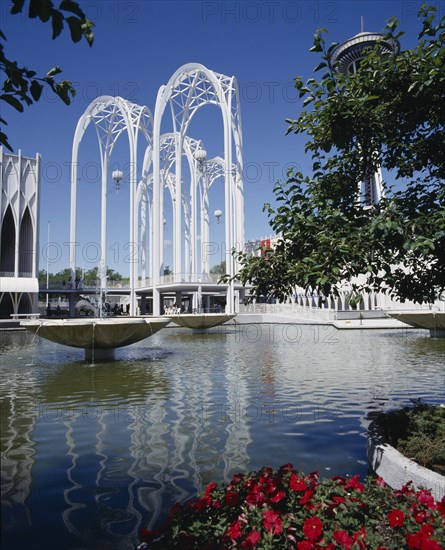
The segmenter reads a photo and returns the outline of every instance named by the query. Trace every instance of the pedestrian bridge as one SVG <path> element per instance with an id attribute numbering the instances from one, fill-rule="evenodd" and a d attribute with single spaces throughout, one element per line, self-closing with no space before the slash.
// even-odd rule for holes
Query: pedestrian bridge
<path id="1" fill-rule="evenodd" d="M 190 274 L 170 274 L 160 278 L 157 289 L 161 296 L 161 305 L 166 298 L 168 303 L 172 301 L 184 305 L 185 310 L 191 312 L 197 310 L 212 311 L 212 302 L 216 299 L 225 299 L 229 284 L 219 282 L 221 275 L 217 274 L 202 275 Z M 71 316 L 75 316 L 75 306 L 80 296 L 97 296 L 101 295 L 110 296 L 130 296 L 131 291 L 129 282 L 124 279 L 120 281 L 107 281 L 106 287 L 100 288 L 98 280 L 93 283 L 87 282 L 72 283 L 50 282 L 46 286 L 46 281 L 40 284 L 39 293 L 51 295 L 65 295 L 70 304 L 69 311 Z M 141 313 L 151 313 L 152 309 L 151 304 L 153 297 L 153 285 L 151 279 L 147 278 L 136 281 L 135 292 Z M 234 285 L 234 289 L 238 295 L 245 290 L 240 283 Z"/>

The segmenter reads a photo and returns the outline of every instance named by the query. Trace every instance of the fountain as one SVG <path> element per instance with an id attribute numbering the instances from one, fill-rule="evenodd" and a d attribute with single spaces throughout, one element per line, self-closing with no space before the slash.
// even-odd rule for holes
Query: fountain
<path id="1" fill-rule="evenodd" d="M 209 329 L 220 325 L 234 318 L 237 314 L 213 313 L 202 313 L 198 314 L 177 314 L 169 315 L 169 317 L 173 323 L 183 327 L 193 329 L 193 332 L 205 332 Z"/>
<path id="2" fill-rule="evenodd" d="M 412 311 L 408 310 L 406 311 L 402 311 L 388 312 L 391 317 L 416 328 L 429 329 L 431 336 L 438 337 L 445 337 L 445 311 Z"/>
<path id="3" fill-rule="evenodd" d="M 177 314 L 169 315 L 169 319 L 174 323 L 182 327 L 193 329 L 193 332 L 205 332 L 210 328 L 216 327 L 234 318 L 236 314 L 230 315 L 226 313 L 179 313 Z"/>
<path id="4" fill-rule="evenodd" d="M 170 318 L 130 318 L 126 318 L 77 318 L 50 320 L 32 320 L 22 321 L 21 324 L 25 329 L 53 342 L 68 346 L 85 349 L 85 356 L 87 360 L 98 359 L 104 360 L 114 358 L 115 348 L 126 346 L 140 341 L 154 334 L 170 322 Z"/>

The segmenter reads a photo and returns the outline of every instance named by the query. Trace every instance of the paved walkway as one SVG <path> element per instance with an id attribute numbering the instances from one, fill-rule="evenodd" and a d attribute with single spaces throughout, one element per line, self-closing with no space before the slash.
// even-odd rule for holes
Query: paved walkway
<path id="1" fill-rule="evenodd" d="M 324 320 L 315 316 L 311 319 L 309 316 L 301 317 L 294 315 L 288 315 L 268 313 L 268 314 L 255 313 L 237 314 L 235 319 L 229 323 L 243 324 L 266 323 L 276 324 L 327 325 L 333 326 L 340 330 L 344 329 L 348 330 L 355 329 L 413 329 L 408 325 L 392 318 L 352 320 Z"/>
<path id="2" fill-rule="evenodd" d="M 386 319 L 340 320 L 324 320 L 317 317 L 311 318 L 307 316 L 303 317 L 299 317 L 295 315 L 285 315 L 277 313 L 242 313 L 237 315 L 234 319 L 225 324 L 286 324 L 309 325 L 329 325 L 341 330 L 386 329 L 397 329 L 424 330 L 422 329 L 416 329 L 406 324 L 391 318 Z M 20 320 L 0 319 L 0 331 L 7 330 L 24 330 L 20 325 Z"/>

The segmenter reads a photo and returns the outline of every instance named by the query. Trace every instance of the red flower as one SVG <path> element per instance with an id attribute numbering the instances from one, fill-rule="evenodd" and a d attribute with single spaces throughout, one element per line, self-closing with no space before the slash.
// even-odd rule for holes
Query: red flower
<path id="1" fill-rule="evenodd" d="M 441 515 L 445 517 L 445 495 L 440 502 L 438 504 L 438 509 L 441 514 Z"/>
<path id="2" fill-rule="evenodd" d="M 345 488 L 355 490 L 360 492 L 363 493 L 364 489 L 364 485 L 360 482 L 359 481 L 359 476 L 360 475 L 356 474 L 347 482 Z"/>
<path id="3" fill-rule="evenodd" d="M 261 535 L 258 531 L 254 530 L 246 537 L 246 540 L 241 543 L 241 548 L 248 550 L 254 549 L 258 544 L 261 539 Z"/>
<path id="4" fill-rule="evenodd" d="M 354 543 L 355 543 L 362 549 L 366 549 L 366 545 L 365 545 L 364 541 L 366 537 L 366 531 L 364 527 L 363 527 L 358 531 L 353 533 L 353 537 Z"/>
<path id="5" fill-rule="evenodd" d="M 230 492 L 229 492 L 224 495 L 224 499 L 227 506 L 232 507 L 238 505 L 239 501 L 239 496 L 237 492 L 233 491 L 232 491 Z"/>
<path id="6" fill-rule="evenodd" d="M 424 522 L 428 517 L 428 515 L 426 511 L 422 510 L 418 512 L 417 512 L 414 517 L 415 521 L 420 524 L 423 524 Z"/>
<path id="7" fill-rule="evenodd" d="M 375 479 L 375 484 L 380 487 L 385 487 L 386 485 L 386 483 L 382 477 L 377 476 Z"/>
<path id="8" fill-rule="evenodd" d="M 310 500 L 314 493 L 314 491 L 312 490 L 306 490 L 303 496 L 300 498 L 299 503 L 300 505 L 304 505 Z"/>
<path id="9" fill-rule="evenodd" d="M 284 491 L 280 490 L 275 494 L 275 495 L 270 498 L 271 502 L 276 503 L 280 502 L 286 495 Z"/>
<path id="10" fill-rule="evenodd" d="M 266 501 L 266 496 L 261 492 L 252 491 L 252 492 L 248 494 L 245 500 L 249 506 L 262 506 Z"/>
<path id="11" fill-rule="evenodd" d="M 211 496 L 209 495 L 204 495 L 204 496 L 200 498 L 196 501 L 195 508 L 199 511 L 203 510 L 211 505 L 213 500 Z"/>
<path id="12" fill-rule="evenodd" d="M 402 511 L 397 509 L 395 509 L 390 512 L 389 512 L 387 517 L 388 517 L 389 524 L 391 528 L 404 526 L 403 525 L 404 519 L 404 515 Z"/>
<path id="13" fill-rule="evenodd" d="M 314 548 L 314 546 L 311 541 L 305 540 L 298 542 L 297 547 L 298 550 L 313 550 Z"/>
<path id="14" fill-rule="evenodd" d="M 218 485 L 214 482 L 211 482 L 206 488 L 204 494 L 206 496 L 210 495 L 210 494 L 217 486 Z"/>
<path id="15" fill-rule="evenodd" d="M 422 489 L 417 494 L 417 500 L 419 504 L 424 505 L 430 508 L 431 509 L 435 509 L 436 505 L 434 499 L 429 491 Z"/>
<path id="16" fill-rule="evenodd" d="M 293 473 L 290 478 L 289 483 L 289 487 L 294 491 L 305 491 L 307 487 L 307 486 L 303 479 L 299 478 L 295 473 Z"/>
<path id="17" fill-rule="evenodd" d="M 281 534 L 283 529 L 281 517 L 279 512 L 276 512 L 272 510 L 267 510 L 269 511 L 263 512 L 263 523 L 264 527 L 268 533 L 272 532 L 272 533 L 277 535 Z"/>
<path id="18" fill-rule="evenodd" d="M 231 539 L 235 540 L 241 536 L 242 535 L 242 531 L 240 522 L 237 520 L 233 522 L 232 522 L 228 528 L 226 532 L 226 535 L 230 537 Z"/>
<path id="19" fill-rule="evenodd" d="M 232 479 L 231 480 L 230 485 L 238 485 L 244 478 L 244 474 L 240 474 L 242 473 L 233 475 Z"/>
<path id="20" fill-rule="evenodd" d="M 341 546 L 347 550 L 349 550 L 352 545 L 354 541 L 353 540 L 344 529 L 339 531 L 334 531 L 333 535 L 336 542 Z"/>
<path id="21" fill-rule="evenodd" d="M 413 549 L 420 550 L 443 550 L 443 547 L 435 540 L 430 538 L 433 531 L 431 526 L 424 525 L 418 532 L 413 534 L 409 534 L 406 539 L 408 547 Z"/>
<path id="22" fill-rule="evenodd" d="M 311 541 L 316 541 L 321 535 L 323 531 L 323 524 L 319 517 L 315 516 L 306 520 L 303 526 L 303 531 L 307 538 Z"/>

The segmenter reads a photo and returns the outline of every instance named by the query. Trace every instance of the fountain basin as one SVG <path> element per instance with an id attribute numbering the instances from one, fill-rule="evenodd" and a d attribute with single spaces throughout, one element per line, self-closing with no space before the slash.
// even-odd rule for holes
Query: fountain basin
<path id="1" fill-rule="evenodd" d="M 396 311 L 394 312 L 387 312 L 391 317 L 416 328 L 430 329 L 431 336 L 445 336 L 445 312 L 425 311 Z"/>
<path id="2" fill-rule="evenodd" d="M 209 314 L 189 314 L 169 315 L 170 320 L 178 325 L 198 331 L 206 330 L 213 327 L 218 326 L 234 318 L 237 314 L 211 313 Z"/>
<path id="3" fill-rule="evenodd" d="M 379 476 L 391 487 L 395 489 L 400 489 L 409 482 L 412 482 L 416 489 L 426 488 L 430 490 L 434 498 L 439 502 L 445 495 L 445 476 L 421 466 L 412 460 L 406 457 L 388 443 L 384 436 L 383 430 L 376 421 L 372 421 L 368 429 L 367 440 L 367 454 L 368 462 L 373 471 Z"/>
<path id="4" fill-rule="evenodd" d="M 151 336 L 170 322 L 169 318 L 152 317 L 154 318 L 110 318 L 102 319 L 98 318 L 78 319 L 36 320 L 24 321 L 20 323 L 25 329 L 53 342 L 72 347 L 83 348 L 87 350 L 110 350 L 132 344 Z"/>

